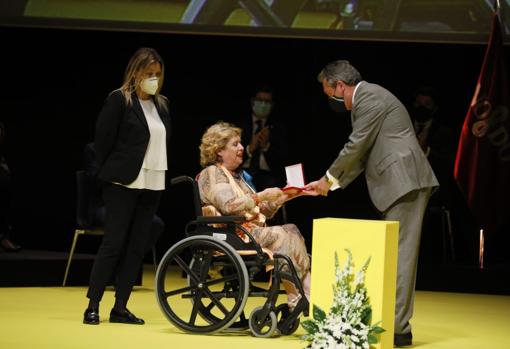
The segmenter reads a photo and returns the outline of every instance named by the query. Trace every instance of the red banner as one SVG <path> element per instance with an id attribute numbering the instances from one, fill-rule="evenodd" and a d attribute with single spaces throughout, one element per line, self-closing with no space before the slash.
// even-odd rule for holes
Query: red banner
<path id="1" fill-rule="evenodd" d="M 496 12 L 493 16 L 492 31 L 474 95 L 464 122 L 458 147 L 454 171 L 454 176 L 480 228 L 488 230 L 495 230 L 503 223 L 509 220 L 510 214 L 510 118 L 509 114 L 510 102 L 507 74 L 505 67 L 503 40 L 499 19 Z"/>

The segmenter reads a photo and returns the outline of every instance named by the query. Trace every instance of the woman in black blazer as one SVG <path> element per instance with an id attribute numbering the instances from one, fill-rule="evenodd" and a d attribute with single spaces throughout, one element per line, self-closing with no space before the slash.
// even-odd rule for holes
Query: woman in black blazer
<path id="1" fill-rule="evenodd" d="M 165 188 L 165 175 L 167 168 L 167 145 L 170 133 L 168 106 L 168 100 L 159 94 L 163 82 L 164 64 L 159 54 L 153 48 L 139 48 L 131 58 L 126 69 L 123 85 L 108 96 L 96 122 L 95 145 L 99 167 L 98 178 L 104 182 L 103 195 L 105 206 L 105 215 L 104 236 L 92 269 L 88 292 L 89 304 L 84 314 L 84 324 L 99 324 L 99 305 L 105 289 L 110 280 L 115 279 L 115 303 L 110 313 L 109 321 L 132 324 L 144 324 L 143 320 L 131 313 L 126 306 L 144 257 L 144 247 L 148 238 L 152 218 L 156 212 L 162 192 Z"/>

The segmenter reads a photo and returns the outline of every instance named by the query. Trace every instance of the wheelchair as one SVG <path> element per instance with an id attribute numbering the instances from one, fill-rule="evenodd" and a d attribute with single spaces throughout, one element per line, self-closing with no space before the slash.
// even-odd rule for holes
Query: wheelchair
<path id="1" fill-rule="evenodd" d="M 155 280 L 155 290 L 158 303 L 163 313 L 170 322 L 184 332 L 200 334 L 210 334 L 222 331 L 226 332 L 250 330 L 255 337 L 268 337 L 293 334 L 299 327 L 301 313 L 308 317 L 309 303 L 305 295 L 301 281 L 290 258 L 285 255 L 266 253 L 242 225 L 244 216 L 203 216 L 198 186 L 195 180 L 187 176 L 182 176 L 171 179 L 171 185 L 188 182 L 192 185 L 195 215 L 194 219 L 186 224 L 185 231 L 186 237 L 169 248 L 158 265 Z M 280 288 L 282 279 L 294 283 L 301 296 L 292 312 L 286 303 L 276 304 L 279 295 L 286 292 Z M 271 268 L 269 289 L 254 285 L 254 276 Z M 247 319 L 244 310 L 248 297 L 262 297 L 266 299 L 262 305 L 255 307 Z M 248 239 L 241 239 L 243 233 Z"/>

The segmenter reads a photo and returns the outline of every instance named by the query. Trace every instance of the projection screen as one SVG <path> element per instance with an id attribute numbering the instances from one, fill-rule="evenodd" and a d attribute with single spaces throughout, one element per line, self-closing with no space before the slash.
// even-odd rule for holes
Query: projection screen
<path id="1" fill-rule="evenodd" d="M 505 42 L 509 42 L 509 22 L 508 17 L 510 0 L 463 0 L 449 1 L 427 0 L 215 0 L 30 0 L 0 0 L 0 24 L 10 26 L 42 27 L 157 32 L 285 37 L 396 41 L 486 43 L 491 23 L 491 15 L 495 2 L 499 3 L 502 23 L 505 31 Z"/>

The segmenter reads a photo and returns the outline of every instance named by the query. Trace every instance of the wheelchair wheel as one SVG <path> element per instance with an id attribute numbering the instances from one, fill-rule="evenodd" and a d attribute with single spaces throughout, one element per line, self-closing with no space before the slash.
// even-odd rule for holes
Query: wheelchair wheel
<path id="1" fill-rule="evenodd" d="M 276 307 L 277 328 L 282 335 L 289 335 L 295 332 L 298 328 L 301 320 L 297 318 L 291 322 L 287 320 L 291 312 L 288 306 L 285 302 Z"/>
<path id="2" fill-rule="evenodd" d="M 156 273 L 156 296 L 161 309 L 165 316 L 177 327 L 184 331 L 194 333 L 212 333 L 228 327 L 237 319 L 242 312 L 247 301 L 249 290 L 249 281 L 247 269 L 241 257 L 231 246 L 222 241 L 206 235 L 197 235 L 185 239 L 172 246 L 163 257 Z"/>
<path id="3" fill-rule="evenodd" d="M 277 329 L 277 322 L 275 312 L 271 311 L 264 316 L 265 310 L 262 306 L 254 308 L 250 315 L 249 320 L 249 327 L 253 335 L 257 337 L 267 338 L 273 335 Z"/>

